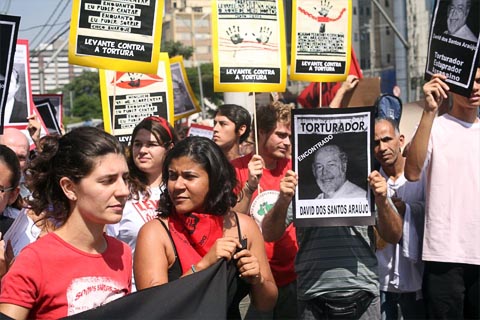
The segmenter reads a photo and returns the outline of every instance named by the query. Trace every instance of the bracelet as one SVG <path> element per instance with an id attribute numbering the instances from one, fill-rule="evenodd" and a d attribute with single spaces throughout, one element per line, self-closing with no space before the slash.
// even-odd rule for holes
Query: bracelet
<path id="1" fill-rule="evenodd" d="M 191 268 L 192 273 L 196 273 L 197 271 L 194 264 L 193 265 L 192 263 Z"/>
<path id="2" fill-rule="evenodd" d="M 255 191 L 257 189 L 252 187 L 251 187 L 248 182 L 247 180 L 245 183 L 245 186 L 252 195 Z"/>

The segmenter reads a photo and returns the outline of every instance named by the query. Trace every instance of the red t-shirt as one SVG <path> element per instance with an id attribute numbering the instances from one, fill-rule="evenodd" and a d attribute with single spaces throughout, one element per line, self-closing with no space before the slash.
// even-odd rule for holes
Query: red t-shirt
<path id="1" fill-rule="evenodd" d="M 296 274 L 294 268 L 294 262 L 298 247 L 294 225 L 290 224 L 280 239 L 274 242 L 265 242 L 265 249 L 276 284 L 280 287 L 287 285 L 296 279 Z M 263 169 L 263 174 L 260 180 L 260 196 L 257 189 L 252 196 L 252 201 L 249 214 L 255 218 L 256 222 L 260 225 L 264 216 L 277 200 L 279 193 L 280 181 L 292 167 L 290 159 L 283 159 L 277 161 L 277 166 L 274 170 Z M 238 182 L 238 188 L 243 187 L 248 178 L 248 164 L 254 154 L 250 154 L 236 159 L 231 162 L 235 169 Z"/>
<path id="2" fill-rule="evenodd" d="M 132 261 L 131 249 L 125 243 L 105 235 L 107 242 L 107 250 L 102 254 L 92 254 L 84 252 L 67 243 L 54 233 L 50 233 L 24 248 L 18 256 L 7 274 L 3 277 L 1 285 L 0 303 L 8 303 L 31 309 L 28 318 L 37 319 L 56 319 L 61 318 L 100 306 L 130 293 L 131 289 Z"/>

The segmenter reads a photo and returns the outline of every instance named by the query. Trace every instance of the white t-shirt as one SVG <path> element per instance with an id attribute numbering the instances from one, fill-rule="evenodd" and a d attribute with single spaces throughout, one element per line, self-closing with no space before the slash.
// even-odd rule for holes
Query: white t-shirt
<path id="1" fill-rule="evenodd" d="M 380 172 L 387 180 L 389 197 L 395 196 L 402 199 L 406 205 L 406 211 L 404 216 L 402 240 L 397 244 L 387 244 L 384 248 L 376 251 L 378 262 L 380 285 L 380 290 L 391 292 L 415 292 L 422 289 L 423 265 L 419 254 L 422 243 L 422 239 L 418 236 L 423 233 L 424 199 L 424 179 L 414 182 L 408 182 L 403 174 L 394 181 L 388 177 L 381 168 Z"/>
<path id="2" fill-rule="evenodd" d="M 426 214 L 423 251 L 423 260 L 440 262 L 461 263 L 480 265 L 480 212 L 478 201 L 480 194 L 480 122 L 474 123 L 466 123 L 446 114 L 435 119 L 432 129 L 429 142 L 426 168 L 427 183 L 426 190 Z"/>
<path id="3" fill-rule="evenodd" d="M 138 233 L 141 227 L 147 222 L 156 218 L 158 202 L 163 189 L 159 188 L 150 189 L 150 197 L 147 199 L 140 194 L 138 200 L 128 200 L 124 208 L 122 218 L 120 222 L 116 224 L 107 225 L 106 231 L 108 235 L 112 236 L 128 244 L 132 250 L 132 254 L 134 254 Z M 132 292 L 136 291 L 135 281 L 132 275 Z"/>
<path id="4" fill-rule="evenodd" d="M 157 214 L 157 207 L 161 192 L 160 188 L 155 188 L 150 190 L 151 194 L 147 200 L 143 195 L 139 195 L 139 200 L 129 200 L 125 205 L 121 221 L 116 224 L 107 225 L 107 234 L 112 236 L 128 244 L 134 253 L 138 233 L 141 227 L 147 222 L 156 218 Z"/>

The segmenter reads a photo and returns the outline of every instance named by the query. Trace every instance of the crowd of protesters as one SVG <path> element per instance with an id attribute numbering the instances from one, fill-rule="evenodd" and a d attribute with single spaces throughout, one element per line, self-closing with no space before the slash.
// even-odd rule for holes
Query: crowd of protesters
<path id="1" fill-rule="evenodd" d="M 409 143 L 399 130 L 398 120 L 380 116 L 375 120 L 373 153 L 380 166 L 368 176 L 368 186 L 374 195 L 376 210 L 376 226 L 294 227 L 292 202 L 298 182 L 304 178 L 292 170 L 291 149 L 291 105 L 276 101 L 264 106 L 257 106 L 253 125 L 249 113 L 243 107 L 229 104 L 220 106 L 214 118 L 213 138 L 181 137 L 164 118 L 153 116 L 143 119 L 134 129 L 127 150 L 111 135 L 98 128 L 82 127 L 65 134 L 40 137 L 35 118 L 30 118 L 29 130 L 36 147 L 30 158 L 28 141 L 21 131 L 7 128 L 0 138 L 0 229 L 2 236 L 24 219 L 29 225 L 16 243 L 0 241 L 0 313 L 14 319 L 66 317 L 107 303 L 136 291 L 172 282 L 208 268 L 221 259 L 232 261 L 237 273 L 235 292 L 228 308 L 228 318 L 259 319 L 460 319 L 480 319 L 480 215 L 474 200 L 480 193 L 480 122 L 478 116 L 480 101 L 480 70 L 478 66 L 471 97 L 451 93 L 443 75 L 436 75 L 424 85 L 425 105 L 416 133 Z M 328 145 L 315 152 L 312 173 L 321 191 L 318 199 L 339 198 L 353 193 L 363 195 L 366 191 L 347 180 L 348 160 L 341 147 Z M 350 75 L 332 102 L 331 108 L 343 107 L 343 95 L 357 86 L 358 79 Z M 445 114 L 437 115 L 438 108 L 450 95 L 452 104 Z"/>

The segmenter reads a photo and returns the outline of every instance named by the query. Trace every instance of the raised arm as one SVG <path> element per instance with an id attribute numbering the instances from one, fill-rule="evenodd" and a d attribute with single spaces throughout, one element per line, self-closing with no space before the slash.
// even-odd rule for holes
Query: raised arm
<path id="1" fill-rule="evenodd" d="M 377 217 L 377 228 L 380 235 L 387 242 L 394 244 L 398 243 L 402 236 L 403 228 L 403 222 L 402 218 L 398 213 L 392 201 L 387 197 L 387 183 L 384 177 L 376 170 L 370 174 L 368 178 L 370 186 L 375 196 L 375 203 L 377 207 L 378 216 Z"/>
<path id="2" fill-rule="evenodd" d="M 421 174 L 427 155 L 429 139 L 433 122 L 435 118 L 437 111 L 443 100 L 448 98 L 447 94 L 449 87 L 444 81 L 446 77 L 437 73 L 423 87 L 425 98 L 425 105 L 419 125 L 413 138 L 409 146 L 405 166 L 405 177 L 410 181 L 416 181 L 421 178 Z"/>
<path id="3" fill-rule="evenodd" d="M 270 242 L 278 240 L 284 234 L 286 227 L 286 219 L 288 208 L 294 195 L 298 179 L 296 173 L 290 169 L 281 180 L 280 183 L 280 192 L 278 200 L 265 216 L 262 222 L 262 231 L 265 241 Z"/>
<path id="4" fill-rule="evenodd" d="M 353 90 L 357 85 L 359 81 L 358 77 L 357 77 L 353 75 L 348 75 L 346 80 L 343 82 L 341 86 L 337 91 L 329 106 L 331 108 L 338 108 L 345 107 L 343 100 L 344 99 L 346 94 Z"/>

